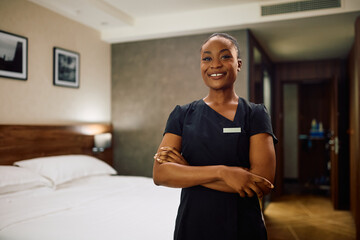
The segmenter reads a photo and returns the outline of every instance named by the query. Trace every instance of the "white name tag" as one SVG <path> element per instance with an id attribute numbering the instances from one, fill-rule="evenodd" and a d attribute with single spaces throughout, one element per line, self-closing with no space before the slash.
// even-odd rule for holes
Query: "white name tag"
<path id="1" fill-rule="evenodd" d="M 223 128 L 223 133 L 241 133 L 241 128 L 239 127 L 236 127 L 232 128 Z"/>

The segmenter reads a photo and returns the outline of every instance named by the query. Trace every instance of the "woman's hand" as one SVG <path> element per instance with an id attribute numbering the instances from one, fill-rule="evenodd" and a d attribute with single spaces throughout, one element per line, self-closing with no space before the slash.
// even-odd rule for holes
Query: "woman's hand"
<path id="1" fill-rule="evenodd" d="M 154 158 L 157 162 L 161 164 L 167 162 L 177 163 L 180 164 L 185 165 L 189 165 L 179 151 L 172 147 L 161 147 L 157 153 L 155 154 Z"/>
<path id="2" fill-rule="evenodd" d="M 245 196 L 252 197 L 255 193 L 260 199 L 263 195 L 264 190 L 260 188 L 257 184 L 260 184 L 266 187 L 270 190 L 274 187 L 271 182 L 264 178 L 239 167 L 229 167 L 225 166 L 221 174 L 224 182 L 230 187 L 240 194 L 241 197 L 247 197 Z"/>

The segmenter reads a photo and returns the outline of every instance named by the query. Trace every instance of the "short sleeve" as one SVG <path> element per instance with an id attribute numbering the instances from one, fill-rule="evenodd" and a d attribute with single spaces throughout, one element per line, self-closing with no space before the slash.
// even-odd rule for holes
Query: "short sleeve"
<path id="1" fill-rule="evenodd" d="M 256 134 L 262 133 L 266 133 L 270 134 L 273 138 L 275 145 L 278 141 L 278 140 L 274 134 L 273 131 L 271 122 L 271 118 L 266 108 L 263 104 L 254 104 L 252 110 L 250 114 L 250 128 L 249 135 L 252 136 Z"/>
<path id="2" fill-rule="evenodd" d="M 184 117 L 183 109 L 178 105 L 177 105 L 170 114 L 166 124 L 165 130 L 163 134 L 168 133 L 176 134 L 177 135 L 182 136 L 183 125 Z"/>

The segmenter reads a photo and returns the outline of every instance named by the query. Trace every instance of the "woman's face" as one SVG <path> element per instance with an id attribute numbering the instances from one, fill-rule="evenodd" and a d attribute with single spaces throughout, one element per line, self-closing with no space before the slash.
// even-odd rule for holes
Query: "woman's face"
<path id="1" fill-rule="evenodd" d="M 237 56 L 237 52 L 236 48 L 233 43 L 229 40 L 223 37 L 215 36 L 209 40 L 202 46 L 201 53 L 201 70 L 203 79 L 206 85 L 210 88 L 215 90 L 219 90 L 228 88 L 232 88 L 237 76 L 237 72 L 240 71 L 241 65 L 241 60 Z"/>

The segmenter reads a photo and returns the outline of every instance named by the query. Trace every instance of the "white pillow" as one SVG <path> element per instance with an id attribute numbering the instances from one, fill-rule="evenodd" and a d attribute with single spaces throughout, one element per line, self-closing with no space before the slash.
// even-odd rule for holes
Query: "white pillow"
<path id="1" fill-rule="evenodd" d="M 52 185 L 50 181 L 30 170 L 13 166 L 0 166 L 0 194 L 19 191 L 25 190 L 33 188 L 42 186 L 46 186 L 50 187 Z"/>
<path id="2" fill-rule="evenodd" d="M 110 166 L 106 163 L 94 157 L 89 156 L 85 155 L 63 155 L 61 156 L 43 157 L 20 161 L 13 163 L 17 166 L 30 169 L 35 172 L 47 178 L 52 181 L 54 187 L 60 184 L 76 179 L 89 176 L 98 175 L 107 175 L 116 174 L 116 171 Z"/>

